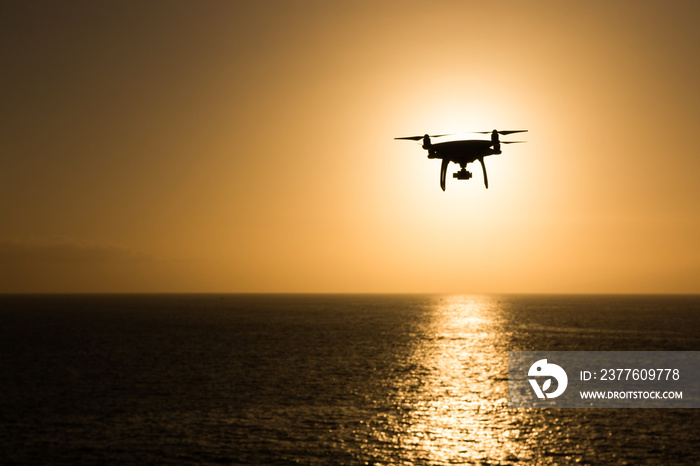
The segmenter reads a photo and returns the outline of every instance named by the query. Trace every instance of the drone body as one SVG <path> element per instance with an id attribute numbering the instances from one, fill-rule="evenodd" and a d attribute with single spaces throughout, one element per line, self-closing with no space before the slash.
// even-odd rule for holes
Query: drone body
<path id="1" fill-rule="evenodd" d="M 466 170 L 466 165 L 478 160 L 482 167 L 485 187 L 488 188 L 488 179 L 483 157 L 496 154 L 501 154 L 501 144 L 517 143 L 522 141 L 499 141 L 499 134 L 505 135 L 528 131 L 526 130 L 514 130 L 502 131 L 492 130 L 491 135 L 491 140 L 461 140 L 432 143 L 431 137 L 438 138 L 446 135 L 429 136 L 430 135 L 395 138 L 401 140 L 423 140 L 422 148 L 428 151 L 428 158 L 434 158 L 441 159 L 440 186 L 444 192 L 446 185 L 446 174 L 449 163 L 453 162 L 460 165 L 461 170 L 453 174 L 454 178 L 466 180 L 472 178 L 472 173 Z M 479 132 L 484 135 L 489 132 Z"/>

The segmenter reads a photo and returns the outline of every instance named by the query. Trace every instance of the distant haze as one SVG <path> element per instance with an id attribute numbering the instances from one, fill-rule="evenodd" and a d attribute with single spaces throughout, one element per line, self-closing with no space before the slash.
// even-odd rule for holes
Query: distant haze
<path id="1" fill-rule="evenodd" d="M 691 1 L 507 2 L 294 2 L 273 1 L 19 2 L 3 7 L 0 48 L 3 58 L 0 184 L 0 292 L 313 292 L 700 293 L 700 142 L 695 137 L 700 127 L 700 3 Z M 503 154 L 486 157 L 490 189 L 485 190 L 479 165 L 470 165 L 471 181 L 448 178 L 446 193 L 439 188 L 439 161 L 427 159 L 419 143 L 392 139 L 403 136 L 484 131 L 527 128 L 529 132 L 501 138 L 529 142 L 503 146 Z"/>

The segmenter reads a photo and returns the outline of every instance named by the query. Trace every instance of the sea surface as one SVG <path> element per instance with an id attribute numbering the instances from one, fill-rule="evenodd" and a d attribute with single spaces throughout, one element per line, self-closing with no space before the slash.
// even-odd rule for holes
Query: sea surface
<path id="1" fill-rule="evenodd" d="M 700 351 L 700 296 L 452 296 L 366 295 L 156 295 L 12 296 L 0 296 L 0 464 L 348 464 L 386 465 L 521 464 L 700 464 L 700 409 L 513 409 L 507 404 L 508 351 Z"/>

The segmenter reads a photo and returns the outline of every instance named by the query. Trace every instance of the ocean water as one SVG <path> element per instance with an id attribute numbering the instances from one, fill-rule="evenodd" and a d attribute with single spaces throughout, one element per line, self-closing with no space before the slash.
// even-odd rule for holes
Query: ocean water
<path id="1" fill-rule="evenodd" d="M 381 465 L 526 464 L 700 464 L 700 409 L 512 409 L 507 406 L 507 352 L 532 350 L 583 351 L 700 350 L 700 296 L 431 296 L 375 295 L 91 295 L 85 296 L 0 296 L 0 463 L 5 464 L 366 464 Z"/>

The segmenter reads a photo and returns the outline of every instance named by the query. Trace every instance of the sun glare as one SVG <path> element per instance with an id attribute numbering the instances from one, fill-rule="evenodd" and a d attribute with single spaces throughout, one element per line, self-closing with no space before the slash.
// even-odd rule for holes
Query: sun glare
<path id="1" fill-rule="evenodd" d="M 431 330 L 432 334 L 411 354 L 411 363 L 422 376 L 417 380 L 414 374 L 408 374 L 397 396 L 397 402 L 406 409 L 401 423 L 396 425 L 394 438 L 386 439 L 407 448 L 415 461 L 434 463 L 478 462 L 482 458 L 504 460 L 508 457 L 527 455 L 527 451 L 510 437 L 516 431 L 508 426 L 504 428 L 493 422 L 494 418 L 506 420 L 502 425 L 509 426 L 509 414 L 506 408 L 506 394 L 503 374 L 506 369 L 498 352 L 504 343 L 501 335 L 494 330 L 498 328 L 498 304 L 492 298 L 476 296 L 455 296 L 436 299 L 432 312 L 434 319 Z"/>

